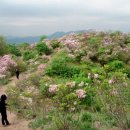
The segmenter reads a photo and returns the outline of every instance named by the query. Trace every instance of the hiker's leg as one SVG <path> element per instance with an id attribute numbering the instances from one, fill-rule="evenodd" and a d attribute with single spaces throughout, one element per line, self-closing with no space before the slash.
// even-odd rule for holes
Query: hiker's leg
<path id="1" fill-rule="evenodd" d="M 6 122 L 6 125 L 9 125 L 9 121 L 8 121 L 6 112 L 3 113 L 3 117 L 4 125 Z"/>
<path id="2" fill-rule="evenodd" d="M 4 119 L 6 123 L 6 125 L 9 125 L 9 122 L 7 118 L 7 113 L 5 111 Z"/>
<path id="3" fill-rule="evenodd" d="M 19 79 L 19 74 L 17 74 L 17 79 Z"/>
<path id="4" fill-rule="evenodd" d="M 2 121 L 2 125 L 5 125 L 4 119 L 4 115 L 5 114 L 1 113 L 2 118 L 1 121 Z"/>

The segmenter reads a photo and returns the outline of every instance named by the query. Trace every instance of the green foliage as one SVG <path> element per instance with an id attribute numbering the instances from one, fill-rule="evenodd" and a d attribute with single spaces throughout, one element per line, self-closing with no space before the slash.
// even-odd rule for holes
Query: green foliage
<path id="1" fill-rule="evenodd" d="M 25 63 L 22 59 L 18 58 L 20 59 L 17 59 L 16 64 L 17 62 L 17 67 L 19 68 L 20 72 L 23 72 L 27 70 L 28 68 L 26 62 Z"/>
<path id="2" fill-rule="evenodd" d="M 76 74 L 74 75 L 73 80 L 77 82 L 77 83 L 81 83 L 81 81 L 85 82 L 86 83 L 90 83 L 91 85 L 92 81 L 92 80 L 86 77 L 88 76 L 83 72 L 82 72 L 78 74 Z"/>
<path id="3" fill-rule="evenodd" d="M 22 51 L 24 51 L 28 49 L 29 45 L 29 43 L 23 42 L 25 43 L 21 43 L 17 45 L 18 49 Z"/>
<path id="4" fill-rule="evenodd" d="M 124 63 L 123 62 L 118 60 L 113 60 L 115 61 L 112 61 L 106 65 L 105 66 L 106 69 L 110 71 L 115 71 L 121 69 L 125 68 L 124 67 Z"/>
<path id="5" fill-rule="evenodd" d="M 0 56 L 6 54 L 7 52 L 7 47 L 5 38 L 2 36 L 0 36 Z"/>
<path id="6" fill-rule="evenodd" d="M 83 114 L 82 112 L 81 121 L 84 122 L 92 122 L 92 117 L 90 113 L 86 112 L 84 112 Z"/>
<path id="7" fill-rule="evenodd" d="M 51 43 L 52 48 L 54 49 L 59 47 L 60 46 L 60 42 L 56 40 L 52 40 Z"/>
<path id="8" fill-rule="evenodd" d="M 16 46 L 15 44 L 8 44 L 7 46 L 9 53 L 13 54 L 17 56 L 21 56 L 21 52 L 20 51 Z"/>
<path id="9" fill-rule="evenodd" d="M 53 98 L 55 103 L 57 104 L 57 108 L 61 111 L 77 111 L 79 108 L 80 101 L 77 97 L 77 96 L 74 92 L 74 90 L 69 87 L 71 86 L 62 85 L 58 87 L 59 90 L 58 90 Z M 76 102 L 76 105 L 73 103 Z M 70 110 L 72 109 L 74 108 L 74 110 Z"/>
<path id="10" fill-rule="evenodd" d="M 97 44 L 101 42 L 101 38 L 97 37 L 92 37 L 87 41 L 91 44 Z"/>
<path id="11" fill-rule="evenodd" d="M 5 85 L 9 83 L 9 79 L 7 77 L 3 79 L 0 79 L 0 85 Z"/>
<path id="12" fill-rule="evenodd" d="M 41 77 L 41 75 L 37 73 L 32 74 L 29 78 L 29 79 L 33 85 L 37 86 L 38 88 Z"/>
<path id="13" fill-rule="evenodd" d="M 45 119 L 41 118 L 36 118 L 34 121 L 29 124 L 29 125 L 32 129 L 36 129 L 40 127 L 40 128 L 44 128 L 45 123 Z"/>
<path id="14" fill-rule="evenodd" d="M 39 42 L 36 46 L 36 49 L 39 55 L 46 54 L 47 55 L 51 53 L 51 51 L 48 46 L 44 43 L 43 42 Z"/>
<path id="15" fill-rule="evenodd" d="M 25 51 L 23 54 L 23 59 L 26 60 L 32 59 L 35 58 L 36 54 L 34 52 L 30 51 Z"/>
<path id="16" fill-rule="evenodd" d="M 80 72 L 80 68 L 76 66 L 73 66 L 69 64 L 70 60 L 65 54 L 64 57 L 62 53 L 61 56 L 59 53 L 57 56 L 53 58 L 49 66 L 46 71 L 46 75 L 47 74 L 51 76 L 56 75 L 64 77 L 73 77 L 75 74 L 79 74 Z"/>
<path id="17" fill-rule="evenodd" d="M 48 63 L 44 74 L 40 72 L 32 74 L 32 70 L 30 77 L 26 79 L 18 81 L 16 85 L 18 87 L 12 87 L 8 93 L 10 98 L 11 103 L 11 107 L 21 115 L 27 118 L 32 119 L 37 118 L 29 125 L 34 129 L 40 128 L 47 130 L 96 130 L 93 126 L 99 125 L 99 130 L 113 129 L 114 126 L 118 126 L 123 129 L 129 129 L 130 125 L 130 108 L 130 95 L 129 80 L 130 76 L 129 59 L 129 52 L 128 48 L 129 44 L 129 39 L 124 35 L 118 32 L 111 34 L 107 33 L 101 34 L 95 33 L 91 33 L 84 38 L 84 34 L 73 36 L 79 40 L 79 45 L 76 45 L 76 51 L 70 51 L 69 48 L 61 48 L 61 44 L 57 40 L 53 40 L 51 44 L 51 48 L 55 49 L 50 56 L 38 56 L 33 58 L 32 62 L 28 62 L 30 69 L 34 70 L 34 67 L 36 70 L 37 65 L 41 63 L 46 63 L 44 59 L 48 58 Z M 48 46 L 43 42 L 44 38 L 37 45 L 30 53 L 41 54 L 50 54 L 50 50 Z M 21 52 L 25 52 L 30 51 L 28 44 L 27 47 L 20 48 Z M 108 39 L 108 44 L 104 43 L 104 39 Z M 32 65 L 33 61 L 36 61 L 38 64 Z M 28 53 L 27 59 L 32 58 Z M 80 94 L 79 96 L 78 90 L 82 90 Z M 20 66 L 23 61 L 22 61 L 17 65 Z M 26 69 L 27 65 L 22 68 Z M 81 96 L 83 92 L 85 95 Z M 82 41 L 80 44 L 80 39 Z"/>
<path id="18" fill-rule="evenodd" d="M 126 44 L 130 43 L 130 36 L 128 36 L 125 41 L 125 45 Z"/>

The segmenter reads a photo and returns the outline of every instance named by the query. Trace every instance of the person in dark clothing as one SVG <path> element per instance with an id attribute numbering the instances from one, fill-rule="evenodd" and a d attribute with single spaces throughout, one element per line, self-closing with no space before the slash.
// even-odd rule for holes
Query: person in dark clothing
<path id="1" fill-rule="evenodd" d="M 1 97 L 0 106 L 0 111 L 2 118 L 2 124 L 3 126 L 10 125 L 9 120 L 8 122 L 6 109 L 7 103 L 6 105 L 5 101 L 7 98 L 7 97 L 4 93 Z"/>
<path id="2" fill-rule="evenodd" d="M 16 69 L 16 75 L 17 79 L 19 79 L 19 75 L 20 73 L 19 69 Z"/>

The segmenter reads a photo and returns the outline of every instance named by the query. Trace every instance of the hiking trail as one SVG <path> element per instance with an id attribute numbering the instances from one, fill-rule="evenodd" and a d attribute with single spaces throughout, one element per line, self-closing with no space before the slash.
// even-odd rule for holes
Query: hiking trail
<path id="1" fill-rule="evenodd" d="M 3 126 L 1 122 L 1 114 L 0 117 L 0 130 L 31 130 L 28 126 L 29 121 L 26 121 L 28 120 L 18 118 L 16 114 L 13 112 L 7 111 L 7 116 L 9 121 L 11 125 L 7 126 Z M 10 82 L 6 85 L 0 85 L 0 97 L 2 94 L 6 94 L 6 90 L 9 85 L 11 85 L 15 86 L 16 82 L 18 82 L 18 78 L 17 80 L 16 77 L 12 77 Z M 20 80 L 24 78 L 25 74 L 21 74 L 20 76 Z M 7 95 L 8 97 L 8 94 Z"/>

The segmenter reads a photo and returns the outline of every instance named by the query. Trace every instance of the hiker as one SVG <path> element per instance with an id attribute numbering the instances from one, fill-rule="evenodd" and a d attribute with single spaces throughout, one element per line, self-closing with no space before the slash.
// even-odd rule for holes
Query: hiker
<path id="1" fill-rule="evenodd" d="M 5 101 L 7 98 L 7 97 L 4 93 L 1 97 L 0 106 L 0 111 L 2 118 L 2 124 L 3 126 L 10 125 L 9 120 L 8 122 L 6 109 L 7 103 L 6 105 Z"/>
<path id="2" fill-rule="evenodd" d="M 17 79 L 19 79 L 19 76 L 20 72 L 18 68 L 16 68 L 16 73 L 15 71 Z"/>

